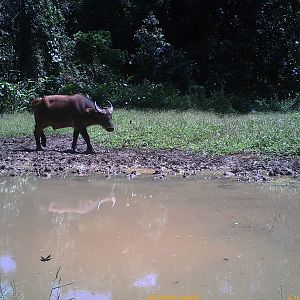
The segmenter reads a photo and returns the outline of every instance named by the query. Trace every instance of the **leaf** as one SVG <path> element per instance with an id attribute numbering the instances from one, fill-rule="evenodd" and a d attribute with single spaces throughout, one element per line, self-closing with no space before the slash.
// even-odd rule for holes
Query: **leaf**
<path id="1" fill-rule="evenodd" d="M 46 257 L 41 256 L 40 260 L 43 262 L 50 261 L 51 259 L 51 254 L 50 254 Z"/>

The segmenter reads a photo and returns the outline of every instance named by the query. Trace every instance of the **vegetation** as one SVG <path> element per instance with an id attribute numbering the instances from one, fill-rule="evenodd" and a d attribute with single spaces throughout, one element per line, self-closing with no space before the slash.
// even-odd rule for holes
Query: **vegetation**
<path id="1" fill-rule="evenodd" d="M 116 111 L 114 118 L 116 129 L 114 133 L 107 133 L 98 126 L 89 127 L 89 132 L 93 141 L 109 147 L 143 147 L 153 149 L 163 149 L 174 148 L 204 153 L 223 154 L 234 153 L 242 151 L 250 151 L 283 154 L 300 154 L 300 113 L 254 113 L 243 115 L 219 115 L 211 113 L 196 111 L 187 111 L 181 112 L 173 110 L 165 111 L 146 111 L 121 109 Z M 0 137 L 31 135 L 34 141 L 32 133 L 33 127 L 33 116 L 28 112 L 14 114 L 2 115 L 0 119 Z M 71 140 L 72 134 L 72 129 L 56 130 L 48 130 L 47 134 L 68 134 Z M 24 126 L 19 126 L 20 122 Z"/>
<path id="2" fill-rule="evenodd" d="M 11 281 L 10 283 L 6 282 L 2 282 L 0 277 L 0 300 L 16 300 L 23 299 L 25 295 L 22 295 L 17 292 L 16 285 L 15 281 Z M 61 269 L 61 267 L 59 267 L 59 268 L 52 283 L 51 289 L 48 300 L 57 300 L 62 299 L 62 290 L 64 287 L 72 285 L 73 283 L 62 284 L 62 279 L 59 275 L 59 273 Z"/>
<path id="3" fill-rule="evenodd" d="M 299 107 L 300 99 L 300 3 L 296 0 L 247 0 L 243 1 L 153 0 L 149 1 L 131 0 L 127 1 L 67 0 L 2 0 L 0 6 L 0 113 L 29 109 L 32 98 L 46 94 L 61 93 L 71 94 L 81 92 L 100 101 L 109 100 L 119 107 L 148 108 L 180 108 L 222 112 L 248 112 L 254 110 L 289 110 Z"/>
<path id="4" fill-rule="evenodd" d="M 21 296 L 20 298 L 16 290 L 16 285 L 14 281 L 9 282 L 11 283 L 6 282 L 2 282 L 0 277 L 0 300 L 7 300 L 9 299 L 16 300 L 23 298 Z"/>

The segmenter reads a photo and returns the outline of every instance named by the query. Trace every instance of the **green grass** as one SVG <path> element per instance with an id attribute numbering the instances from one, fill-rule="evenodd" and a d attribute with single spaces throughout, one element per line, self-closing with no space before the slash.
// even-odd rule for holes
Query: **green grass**
<path id="1" fill-rule="evenodd" d="M 4 114 L 0 115 L 0 137 L 11 137 L 22 136 L 32 134 L 34 125 L 34 120 L 33 115 L 27 112 L 26 112 L 21 113 L 9 114 Z"/>
<path id="2" fill-rule="evenodd" d="M 98 126 L 92 126 L 88 130 L 94 143 L 99 143 L 111 147 L 141 147 L 153 149 L 175 148 L 204 153 L 226 154 L 244 151 L 252 151 L 268 153 L 289 154 L 300 154 L 300 113 L 259 113 L 244 115 L 228 115 L 222 116 L 211 113 L 192 111 L 181 112 L 175 111 L 161 111 L 117 110 L 114 115 L 114 121 L 116 129 L 114 133 L 107 133 Z M 24 112 L 11 115 L 0 115 L 0 136 L 13 136 L 32 135 L 34 121 L 32 115 Z M 48 130 L 48 134 L 73 134 L 71 129 L 56 130 Z"/>

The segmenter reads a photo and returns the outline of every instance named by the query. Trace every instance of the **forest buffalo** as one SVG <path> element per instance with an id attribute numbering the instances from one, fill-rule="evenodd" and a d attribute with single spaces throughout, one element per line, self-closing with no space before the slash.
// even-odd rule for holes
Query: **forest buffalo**
<path id="1" fill-rule="evenodd" d="M 43 129 L 50 126 L 54 129 L 69 127 L 74 127 L 72 146 L 72 150 L 75 151 L 78 137 L 80 132 L 87 145 L 86 153 L 95 153 L 90 142 L 90 138 L 86 128 L 91 125 L 100 125 L 105 129 L 110 132 L 114 131 L 114 126 L 112 120 L 113 106 L 109 101 L 110 107 L 99 107 L 96 102 L 94 102 L 80 94 L 70 96 L 66 95 L 57 95 L 45 96 L 42 98 L 37 99 L 32 102 L 32 106 L 34 111 L 35 123 L 34 135 L 36 143 L 36 151 L 42 150 L 41 144 L 44 148 L 46 145 L 46 138 Z"/>

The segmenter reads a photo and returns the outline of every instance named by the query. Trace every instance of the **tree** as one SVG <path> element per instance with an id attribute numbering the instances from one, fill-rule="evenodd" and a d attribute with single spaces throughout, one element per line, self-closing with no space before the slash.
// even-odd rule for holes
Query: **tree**
<path id="1" fill-rule="evenodd" d="M 15 24 L 17 16 L 18 18 L 17 2 L 13 0 L 13 1 L 1 1 L 0 20 L 0 79 L 13 80 L 18 76 L 19 71 L 18 60 L 15 49 L 16 39 L 16 29 Z"/>
<path id="2" fill-rule="evenodd" d="M 254 69 L 254 75 L 253 80 L 255 89 L 260 95 L 268 98 L 273 97 L 285 98 L 299 90 L 300 76 L 300 7 L 298 1 L 281 0 L 283 1 L 264 1 L 257 16 L 256 38 L 255 43 L 255 60 L 253 61 Z"/>
<path id="3" fill-rule="evenodd" d="M 66 53 L 66 42 L 67 36 L 65 30 L 65 20 L 61 10 L 60 4 L 54 0 L 15 0 L 11 1 L 3 0 L 4 9 L 1 15 L 1 22 L 4 30 L 1 30 L 1 39 L 3 44 L 9 36 L 10 43 L 6 44 L 11 50 L 6 53 L 13 53 L 16 57 L 16 61 L 13 65 L 17 65 L 20 72 L 21 78 L 55 75 L 59 74 L 61 70 L 65 68 L 67 60 L 64 56 Z M 10 59 L 7 57 L 1 56 L 5 61 Z"/>
<path id="4" fill-rule="evenodd" d="M 161 28 L 159 26 L 159 21 L 154 14 L 151 12 L 143 21 L 143 25 L 135 32 L 134 39 L 137 45 L 136 50 L 132 57 L 132 63 L 135 67 L 136 71 L 135 79 L 140 80 L 145 78 L 153 82 L 168 82 L 173 83 L 181 88 L 186 89 L 192 78 L 195 66 L 191 61 L 187 59 L 183 52 L 174 49 L 170 43 L 166 41 L 165 37 Z"/>

